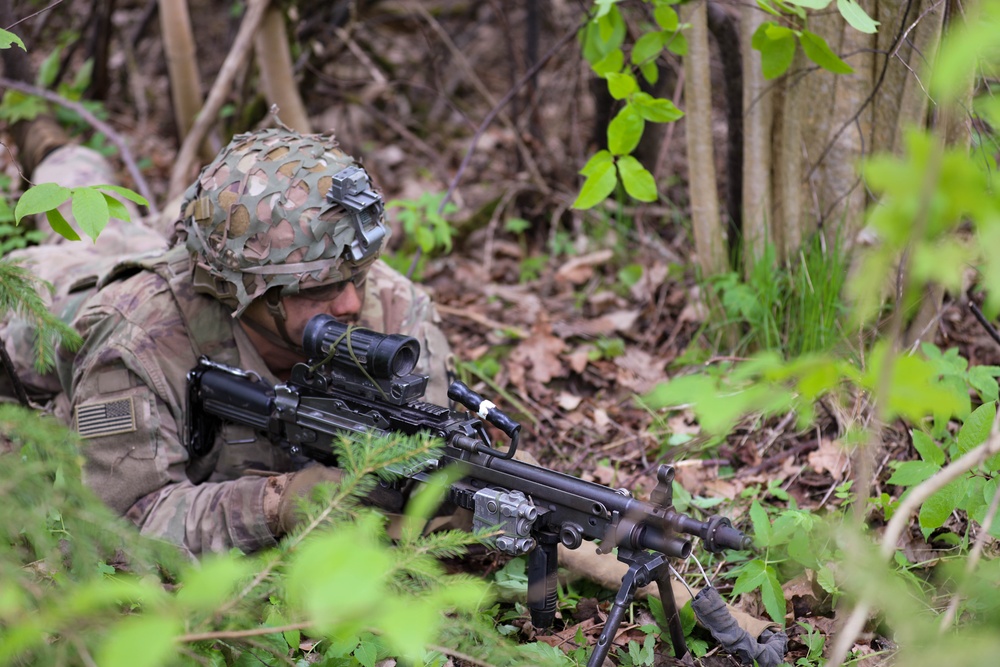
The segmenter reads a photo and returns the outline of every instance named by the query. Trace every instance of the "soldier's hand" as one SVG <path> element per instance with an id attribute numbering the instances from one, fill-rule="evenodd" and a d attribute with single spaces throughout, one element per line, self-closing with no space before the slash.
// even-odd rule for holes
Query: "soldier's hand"
<path id="1" fill-rule="evenodd" d="M 280 475 L 270 478 L 265 491 L 264 504 L 264 512 L 270 529 L 277 538 L 286 534 L 299 525 L 303 517 L 299 508 L 301 499 L 309 495 L 317 485 L 325 483 L 339 483 L 343 477 L 342 470 L 321 465 L 312 465 L 297 472 Z M 400 512 L 404 504 L 403 495 L 396 489 L 379 484 L 364 498 L 364 503 L 391 512 Z"/>

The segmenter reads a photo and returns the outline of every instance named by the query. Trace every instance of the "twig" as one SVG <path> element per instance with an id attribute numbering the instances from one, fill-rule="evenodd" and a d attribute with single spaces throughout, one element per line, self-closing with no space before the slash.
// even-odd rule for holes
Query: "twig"
<path id="1" fill-rule="evenodd" d="M 6 29 L 9 30 L 26 21 L 38 15 L 48 11 L 54 8 L 63 2 L 63 0 L 57 0 L 50 5 L 14 22 L 14 23 L 9 26 L 6 26 Z"/>
<path id="2" fill-rule="evenodd" d="M 364 51 L 356 42 L 348 31 L 340 27 L 335 26 L 333 29 L 337 36 L 369 71 L 374 81 L 381 86 L 385 86 L 388 82 L 387 78 Z"/>
<path id="3" fill-rule="evenodd" d="M 503 98 L 494 105 L 480 124 L 470 141 L 464 157 L 455 174 L 439 206 L 438 213 L 442 212 L 445 206 L 451 199 L 454 191 L 468 166 L 479 139 L 500 112 L 514 97 L 519 90 L 530 81 L 559 50 L 575 37 L 580 25 L 568 32 L 536 63 L 515 83 Z M 416 267 L 421 255 L 421 248 L 418 247 L 407 274 L 411 276 Z"/>
<path id="4" fill-rule="evenodd" d="M 436 307 L 439 313 L 467 319 L 491 329 L 495 329 L 509 331 L 519 338 L 524 339 L 529 338 L 529 333 L 522 328 L 502 323 L 493 319 L 478 313 L 448 306 L 443 304 L 437 304 Z"/>
<path id="5" fill-rule="evenodd" d="M 313 623 L 309 621 L 278 626 L 255 628 L 243 630 L 233 630 L 186 634 L 176 637 L 175 642 L 188 643 L 221 639 L 238 639 L 305 629 L 312 627 Z"/>
<path id="6" fill-rule="evenodd" d="M 262 21 L 269 3 L 268 0 L 249 0 L 248 7 L 236 37 L 223 64 L 204 105 L 198 114 L 178 153 L 171 175 L 167 199 L 171 200 L 181 194 L 187 185 L 188 174 L 194 162 L 197 150 L 215 121 L 217 116 L 241 66 L 249 57 L 253 44 L 253 38 Z"/>
<path id="7" fill-rule="evenodd" d="M 39 97 L 73 111 L 79 115 L 92 127 L 105 135 L 118 149 L 122 159 L 140 194 L 147 200 L 150 213 L 154 215 L 159 213 L 150 190 L 122 136 L 109 125 L 95 116 L 79 103 L 69 100 L 55 93 L 29 84 L 0 77 L 0 87 L 7 87 L 31 95 Z"/>

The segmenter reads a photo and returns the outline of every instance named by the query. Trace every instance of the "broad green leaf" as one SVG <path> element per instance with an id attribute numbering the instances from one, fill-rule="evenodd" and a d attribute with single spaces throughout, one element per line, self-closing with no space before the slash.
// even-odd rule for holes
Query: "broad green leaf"
<path id="1" fill-rule="evenodd" d="M 36 214 L 56 208 L 71 197 L 71 193 L 69 189 L 53 183 L 43 183 L 27 190 L 20 198 L 15 208 L 15 220 L 18 225 L 24 216 Z"/>
<path id="2" fill-rule="evenodd" d="M 601 18 L 607 15 L 612 8 L 619 0 L 595 0 L 595 5 L 597 8 L 597 13 L 595 14 L 595 18 Z"/>
<path id="3" fill-rule="evenodd" d="M 89 187 L 80 187 L 73 189 L 71 210 L 78 226 L 85 234 L 95 241 L 100 233 L 106 226 L 110 218 L 109 208 L 102 193 Z"/>
<path id="4" fill-rule="evenodd" d="M 379 620 L 383 638 L 395 654 L 405 657 L 410 664 L 423 664 L 422 658 L 426 646 L 433 641 L 441 621 L 443 609 L 434 604 L 433 600 L 425 599 L 404 599 L 397 597 L 381 601 L 382 613 Z"/>
<path id="5" fill-rule="evenodd" d="M 660 32 L 655 31 L 644 34 L 638 39 L 633 47 L 631 55 L 631 62 L 638 65 L 653 61 L 659 56 L 670 36 Z"/>
<path id="6" fill-rule="evenodd" d="M 371 641 L 361 641 L 352 654 L 363 667 L 375 667 L 378 655 L 377 645 Z"/>
<path id="7" fill-rule="evenodd" d="M 618 168 L 620 177 L 625 189 L 628 194 L 639 201 L 648 202 L 656 201 L 658 197 L 655 181 L 652 175 L 637 159 L 630 155 L 625 155 L 618 159 Z"/>
<path id="8" fill-rule="evenodd" d="M 757 500 L 754 500 L 750 509 L 750 515 L 753 526 L 755 545 L 761 548 L 772 546 L 772 526 L 766 511 Z"/>
<path id="9" fill-rule="evenodd" d="M 142 206 L 149 206 L 148 200 L 139 194 L 127 188 L 118 185 L 108 184 L 102 184 L 93 187 L 100 190 L 108 190 L 132 202 Z M 439 201 L 443 195 L 436 195 Z"/>
<path id="10" fill-rule="evenodd" d="M 766 610 L 773 621 L 784 627 L 785 623 L 786 605 L 781 586 L 773 567 L 768 565 L 765 570 L 766 577 L 761 587 L 761 595 L 762 601 Z"/>
<path id="11" fill-rule="evenodd" d="M 108 207 L 110 217 L 121 220 L 125 222 L 130 222 L 131 220 L 130 214 L 126 206 L 118 199 L 106 193 L 102 193 L 103 196 Z"/>
<path id="12" fill-rule="evenodd" d="M 837 0 L 837 7 L 844 19 L 853 27 L 861 32 L 870 34 L 876 32 L 879 22 L 873 20 L 868 15 L 855 0 Z"/>
<path id="13" fill-rule="evenodd" d="M 678 56 L 686 56 L 688 51 L 688 44 L 683 32 L 677 31 L 672 37 L 670 41 L 666 45 L 668 50 Z M 679 27 L 683 28 L 688 24 L 686 24 Z"/>
<path id="14" fill-rule="evenodd" d="M 600 16 L 597 20 L 598 31 L 601 39 L 605 44 L 610 44 L 616 47 L 621 45 L 626 32 L 625 23 L 617 7 L 611 6 L 609 11 Z"/>
<path id="15" fill-rule="evenodd" d="M 929 534 L 933 530 L 943 525 L 947 520 L 965 494 L 964 484 L 965 480 L 960 479 L 944 487 L 927 499 L 921 507 L 919 514 L 919 524 L 925 535 Z"/>
<path id="16" fill-rule="evenodd" d="M 632 104 L 635 109 L 645 120 L 664 123 L 675 121 L 684 116 L 684 112 L 677 108 L 670 100 L 659 98 L 655 98 L 644 92 L 639 92 L 634 95 L 632 99 Z"/>
<path id="17" fill-rule="evenodd" d="M 889 484 L 907 487 L 914 486 L 924 481 L 932 476 L 940 470 L 941 466 L 927 461 L 907 461 L 900 464 L 888 481 Z"/>
<path id="18" fill-rule="evenodd" d="M 1000 367 L 992 366 L 973 366 L 968 373 L 968 378 L 969 382 L 978 392 L 983 401 L 995 401 L 1000 399 L 1000 393 L 998 389 L 997 377 L 1000 372 Z"/>
<path id="19" fill-rule="evenodd" d="M 0 49 L 5 49 L 9 48 L 13 45 L 18 45 L 24 52 L 26 48 L 22 40 L 15 34 L 0 27 Z"/>
<path id="20" fill-rule="evenodd" d="M 785 0 L 790 4 L 809 9 L 820 10 L 825 9 L 830 4 L 832 0 Z"/>
<path id="21" fill-rule="evenodd" d="M 817 573 L 817 582 L 825 592 L 833 594 L 838 591 L 833 570 L 828 566 L 824 564 Z"/>
<path id="22" fill-rule="evenodd" d="M 638 91 L 639 87 L 634 77 L 628 73 L 611 73 L 607 75 L 608 89 L 611 95 L 614 99 L 621 100 Z"/>
<path id="23" fill-rule="evenodd" d="M 766 79 L 773 79 L 784 74 L 793 61 L 796 47 L 796 43 L 794 33 L 788 29 L 769 22 L 760 25 L 753 35 L 751 42 L 752 48 L 761 52 L 762 73 Z"/>
<path id="24" fill-rule="evenodd" d="M 1000 51 L 996 38 L 999 27 L 997 20 L 981 19 L 977 21 L 957 26 L 955 30 L 950 30 L 942 42 L 931 78 L 931 94 L 940 98 L 939 103 L 945 103 L 954 99 L 965 91 L 974 79 L 977 70 L 985 60 L 995 59 Z"/>
<path id="25" fill-rule="evenodd" d="M 43 89 L 52 87 L 59 70 L 61 58 L 61 48 L 57 47 L 45 58 L 38 71 L 36 78 L 36 83 L 38 87 Z"/>
<path id="26" fill-rule="evenodd" d="M 622 71 L 624 64 L 624 53 L 619 49 L 615 49 L 592 65 L 592 69 L 598 76 L 605 77 L 610 74 Z"/>
<path id="27" fill-rule="evenodd" d="M 986 441 L 990 434 L 996 415 L 996 403 L 990 402 L 980 406 L 970 414 L 963 424 L 957 436 L 958 450 L 963 454 Z"/>
<path id="28" fill-rule="evenodd" d="M 642 117 L 631 104 L 626 104 L 610 122 L 607 130 L 608 146 L 611 153 L 617 156 L 629 154 L 637 147 L 643 133 L 645 122 Z"/>
<path id="29" fill-rule="evenodd" d="M 239 581 L 247 576 L 250 571 L 251 562 L 243 558 L 238 559 L 227 555 L 208 558 L 200 561 L 199 566 L 190 568 L 182 578 L 182 586 L 177 595 L 177 602 L 190 610 L 210 610 L 219 605 L 228 597 Z"/>
<path id="30" fill-rule="evenodd" d="M 639 65 L 639 69 L 646 82 L 651 85 L 655 85 L 659 78 L 659 69 L 655 62 L 649 62 Z"/>
<path id="31" fill-rule="evenodd" d="M 176 658 L 176 648 L 174 638 L 182 629 L 180 620 L 164 615 L 131 616 L 115 626 L 108 632 L 108 636 L 95 657 L 96 663 L 104 667 L 134 667 L 139 664 L 150 667 L 173 662 Z"/>
<path id="32" fill-rule="evenodd" d="M 658 5 L 654 11 L 654 18 L 658 26 L 664 31 L 673 32 L 679 29 L 679 18 L 677 12 L 672 7 L 665 5 Z"/>
<path id="33" fill-rule="evenodd" d="M 602 149 L 593 155 L 579 172 L 581 175 L 588 176 L 596 175 L 604 173 L 609 167 L 613 166 L 614 159 L 610 152 Z"/>
<path id="34" fill-rule="evenodd" d="M 571 207 L 575 209 L 588 209 L 605 200 L 614 190 L 618 181 L 613 160 L 606 160 L 591 168 L 577 198 Z"/>
<path id="35" fill-rule="evenodd" d="M 845 62 L 831 50 L 826 41 L 820 36 L 803 29 L 799 37 L 801 45 L 806 56 L 815 63 L 821 67 L 836 74 L 849 74 L 854 72 L 853 68 Z"/>
<path id="36" fill-rule="evenodd" d="M 911 433 L 914 447 L 919 454 L 922 460 L 940 467 L 945 463 L 946 458 L 944 452 L 938 444 L 925 433 L 914 429 Z"/>
<path id="37" fill-rule="evenodd" d="M 45 213 L 47 220 L 54 231 L 66 239 L 73 241 L 78 241 L 82 239 L 72 227 L 57 208 L 49 210 Z"/>
<path id="38" fill-rule="evenodd" d="M 750 592 L 764 585 L 767 579 L 766 564 L 761 559 L 756 559 L 747 563 L 744 568 L 740 573 L 733 587 L 733 596 L 745 593 Z"/>
<path id="39" fill-rule="evenodd" d="M 319 535 L 302 544 L 289 564 L 286 579 L 286 592 L 289 604 L 304 611 L 321 628 L 330 628 L 340 623 L 355 622 L 381 604 L 385 596 L 386 577 L 392 569 L 392 559 L 385 548 L 371 542 L 368 530 L 359 524 L 340 527 L 337 532 Z"/>

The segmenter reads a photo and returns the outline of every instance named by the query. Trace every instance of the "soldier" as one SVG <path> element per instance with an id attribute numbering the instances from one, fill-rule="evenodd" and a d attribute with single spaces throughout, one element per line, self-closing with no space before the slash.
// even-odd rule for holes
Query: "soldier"
<path id="1" fill-rule="evenodd" d="M 186 191 L 171 247 L 148 226 L 116 226 L 93 247 L 81 243 L 28 249 L 19 255 L 57 286 L 52 307 L 82 335 L 85 343 L 75 354 L 60 352 L 55 375 L 39 376 L 30 370 L 25 351 L 31 337 L 23 325 L 12 321 L 1 334 L 30 388 L 53 399 L 55 413 L 76 429 L 83 442 L 85 481 L 107 504 L 137 525 L 143 534 L 174 542 L 192 554 L 236 548 L 248 552 L 273 545 L 296 522 L 294 501 L 320 482 L 338 479 L 338 472 L 318 465 L 295 471 L 286 455 L 248 427 L 225 425 L 208 457 L 191 461 L 184 444 L 186 374 L 201 357 L 254 371 L 271 384 L 287 379 L 292 365 L 302 360 L 301 335 L 310 317 L 322 313 L 383 332 L 413 335 L 422 345 L 420 371 L 432 375 L 427 399 L 444 405 L 450 351 L 433 305 L 425 293 L 377 259 L 389 235 L 378 194 L 371 187 L 366 173 L 326 135 L 303 135 L 284 129 L 269 129 L 236 136 Z M 55 181 L 75 173 L 76 184 L 109 182 L 98 154 L 76 146 L 59 148 L 42 159 L 35 173 Z M 123 249 L 147 251 L 124 259 Z M 80 175 L 89 160 L 93 178 Z"/>

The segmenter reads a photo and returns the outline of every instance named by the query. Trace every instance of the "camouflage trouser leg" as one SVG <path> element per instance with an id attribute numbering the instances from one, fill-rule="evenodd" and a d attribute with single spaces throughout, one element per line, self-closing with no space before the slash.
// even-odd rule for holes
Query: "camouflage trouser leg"
<path id="1" fill-rule="evenodd" d="M 33 181 L 38 184 L 52 182 L 70 188 L 89 185 L 117 184 L 115 173 L 110 164 L 102 155 L 91 149 L 71 144 L 59 148 L 43 159 L 33 174 Z M 166 239 L 144 221 L 139 219 L 138 211 L 132 202 L 119 198 L 125 205 L 131 217 L 131 222 L 112 219 L 92 247 L 98 254 L 111 255 L 131 254 L 166 248 Z M 66 219 L 77 228 L 72 217 L 71 206 L 68 202 L 59 208 Z M 66 243 L 66 239 L 51 231 L 45 243 L 52 244 Z M 39 229 L 48 229 L 47 223 L 40 219 Z"/>

